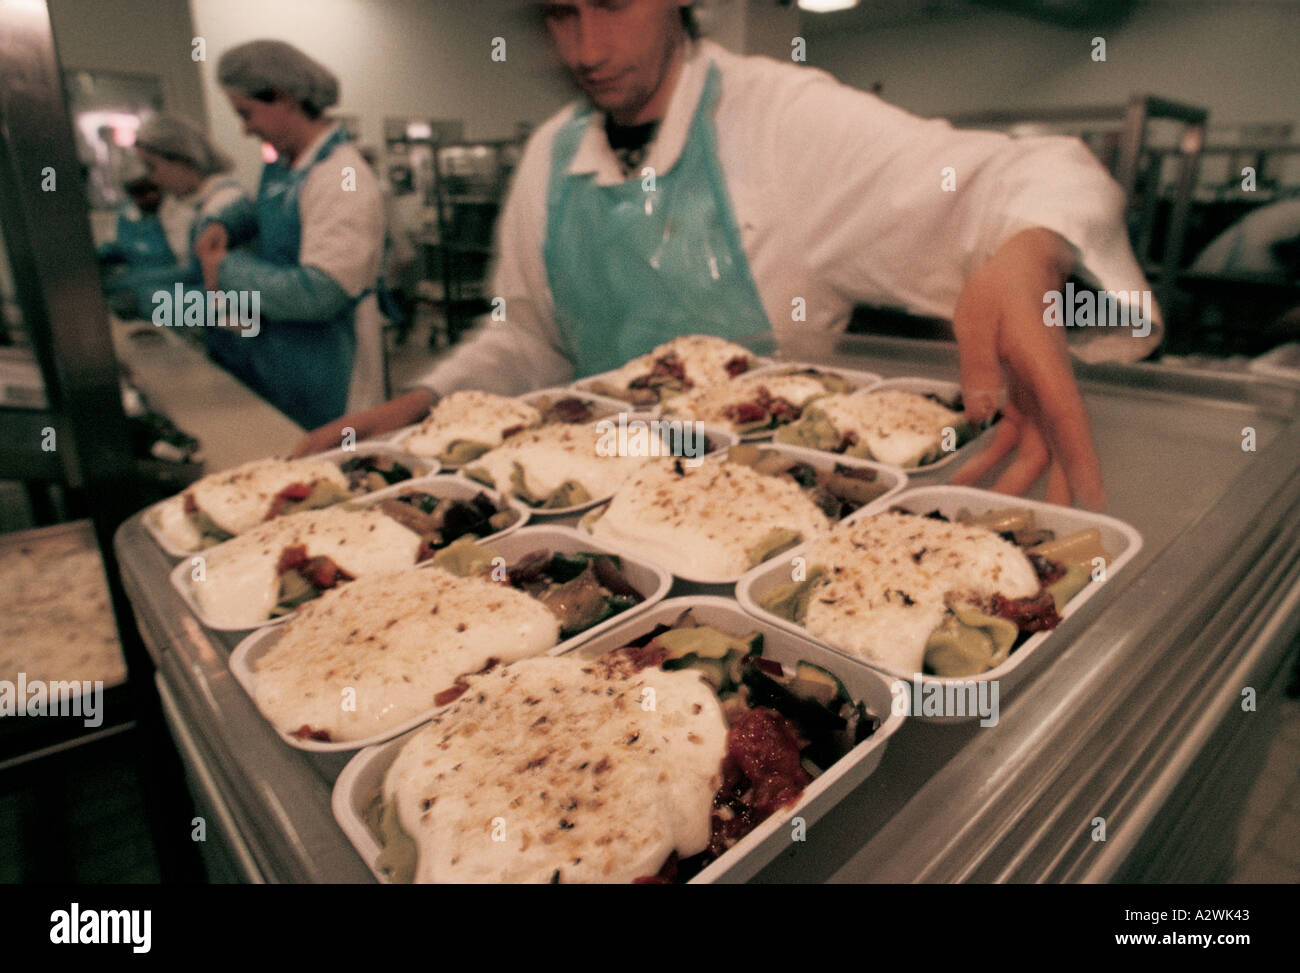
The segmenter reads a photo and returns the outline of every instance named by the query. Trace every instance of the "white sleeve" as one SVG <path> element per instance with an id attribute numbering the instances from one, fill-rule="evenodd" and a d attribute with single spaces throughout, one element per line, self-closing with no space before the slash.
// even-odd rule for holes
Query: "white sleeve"
<path id="1" fill-rule="evenodd" d="M 384 218 L 382 198 L 377 179 L 354 147 L 344 144 L 311 169 L 304 181 L 299 200 L 301 226 L 300 267 L 314 266 L 325 272 L 352 298 L 376 284 L 384 241 Z"/>
<path id="2" fill-rule="evenodd" d="M 766 96 L 764 141 L 750 150 L 778 162 L 769 170 L 771 196 L 784 210 L 783 224 L 799 241 L 799 249 L 842 295 L 853 301 L 900 305 L 917 313 L 950 318 L 966 280 L 1017 231 L 1042 226 L 1063 236 L 1076 252 L 1076 275 L 1112 292 L 1150 289 L 1126 239 L 1123 191 L 1079 140 L 1065 137 L 1012 138 L 998 133 L 954 130 L 946 121 L 920 119 L 817 71 L 790 67 Z"/>
<path id="3" fill-rule="evenodd" d="M 496 255 L 489 301 L 498 301 L 495 314 L 485 315 L 472 333 L 417 383 L 441 394 L 470 387 L 510 395 L 569 382 L 573 377 L 573 365 L 556 323 L 543 255 L 551 158 L 550 147 L 557 125 L 549 124 L 535 132 L 520 161 L 496 229 Z"/>

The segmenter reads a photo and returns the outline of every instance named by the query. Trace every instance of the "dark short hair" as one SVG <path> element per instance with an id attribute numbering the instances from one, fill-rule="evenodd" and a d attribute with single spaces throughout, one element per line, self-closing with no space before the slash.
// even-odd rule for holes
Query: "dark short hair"
<path id="1" fill-rule="evenodd" d="M 286 94 L 278 89 L 270 88 L 264 88 L 254 92 L 249 93 L 248 97 L 268 104 L 274 102 L 277 97 Z M 305 115 L 310 119 L 315 120 L 321 118 L 324 110 L 310 101 L 301 100 L 297 103 Z"/>
<path id="2" fill-rule="evenodd" d="M 683 25 L 691 39 L 699 39 L 700 33 L 693 6 L 681 7 L 680 11 Z"/>

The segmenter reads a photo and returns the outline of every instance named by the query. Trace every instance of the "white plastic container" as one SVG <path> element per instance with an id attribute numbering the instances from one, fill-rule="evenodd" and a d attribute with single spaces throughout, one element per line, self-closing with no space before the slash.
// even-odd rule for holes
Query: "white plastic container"
<path id="1" fill-rule="evenodd" d="M 1061 614 L 1063 623 L 1106 585 L 1113 584 L 1116 574 L 1141 550 L 1142 538 L 1132 526 L 1106 515 L 966 487 L 944 486 L 914 487 L 892 498 L 883 498 L 861 509 L 842 521 L 845 525 L 897 507 L 920 515 L 936 510 L 953 521 L 961 508 L 975 515 L 1001 509 L 1026 508 L 1033 511 L 1037 528 L 1053 530 L 1059 536 L 1094 527 L 1100 530 L 1103 549 L 1109 553 L 1104 580 L 1090 582 L 1068 602 Z M 811 544 L 804 544 L 748 572 L 737 585 L 736 596 L 742 608 L 755 617 L 832 649 L 854 665 L 873 668 L 896 680 L 920 687 L 920 693 L 934 692 L 927 687 L 938 686 L 955 695 L 958 689 L 983 682 L 997 682 L 999 703 L 1018 680 L 1027 661 L 1046 646 L 1059 645 L 1056 630 L 1034 633 L 998 667 L 976 676 L 943 677 L 904 672 L 882 663 L 852 655 L 811 634 L 801 625 L 766 611 L 758 602 L 771 589 L 790 582 L 792 558 L 804 556 Z M 978 714 L 928 716 L 914 712 L 912 717 L 937 722 L 960 722 L 976 718 Z"/>
<path id="2" fill-rule="evenodd" d="M 746 379 L 767 375 L 778 375 L 807 370 L 812 370 L 822 374 L 829 374 L 841 377 L 850 383 L 850 389 L 845 394 L 869 390 L 882 381 L 881 376 L 875 373 L 854 369 L 839 368 L 815 363 L 793 362 L 781 362 L 774 364 L 769 364 L 746 373 L 740 377 Z M 741 442 L 756 442 L 771 438 L 776 430 L 771 428 L 747 433 L 737 433 Z"/>
<path id="3" fill-rule="evenodd" d="M 360 457 L 385 455 L 410 468 L 415 478 L 426 477 L 439 473 L 441 466 L 436 460 L 420 458 L 406 453 L 390 443 L 379 441 L 369 440 L 356 444 L 354 449 L 333 449 L 307 459 L 333 461 L 340 467 L 348 461 Z M 186 550 L 173 545 L 161 531 L 157 522 L 160 506 L 170 501 L 161 501 L 146 510 L 142 522 L 148 533 L 168 555 L 178 558 L 185 558 L 213 548 Z M 357 496 L 357 500 L 365 499 L 383 491 Z"/>
<path id="4" fill-rule="evenodd" d="M 530 519 L 530 512 L 524 505 L 457 474 L 445 474 L 408 480 L 349 503 L 351 507 L 363 508 L 384 500 L 410 492 L 426 492 L 437 497 L 468 500 L 480 493 L 486 493 L 500 509 L 511 509 L 518 515 L 514 523 L 489 537 L 499 538 L 521 528 Z M 170 582 L 189 608 L 206 627 L 219 631 L 250 631 L 278 624 L 291 617 L 293 613 L 270 619 L 256 626 L 231 627 L 217 623 L 200 606 L 194 596 L 191 577 L 195 569 L 194 559 L 201 557 L 205 559 L 213 552 L 219 550 L 221 544 L 201 552 L 193 552 L 175 566 L 170 574 Z"/>
<path id="5" fill-rule="evenodd" d="M 949 404 L 961 396 L 961 385 L 955 382 L 919 377 L 901 377 L 882 380 L 872 387 L 854 394 L 866 394 L 893 389 L 923 395 L 934 395 Z M 913 477 L 922 476 L 935 472 L 951 463 L 959 456 L 969 456 L 991 430 L 991 426 L 984 430 L 977 430 L 976 435 L 953 451 L 947 453 L 934 462 L 906 468 L 908 475 Z"/>
<path id="6" fill-rule="evenodd" d="M 788 664 L 804 660 L 834 672 L 853 699 L 862 701 L 868 710 L 882 721 L 880 727 L 808 785 L 796 803 L 772 815 L 693 879 L 694 883 L 745 882 L 776 857 L 792 841 L 793 818 L 798 817 L 809 827 L 865 780 L 877 768 L 889 740 L 902 724 L 905 717 L 893 712 L 888 681 L 865 667 L 848 667 L 838 655 L 745 614 L 732 600 L 716 597 L 671 598 L 632 619 L 623 620 L 600 636 L 586 640 L 574 651 L 593 656 L 622 647 L 662 624 L 670 624 L 689 608 L 700 622 L 739 635 L 757 632 L 764 634 L 763 656 Z M 375 866 L 382 847 L 363 821 L 366 805 L 381 791 L 383 778 L 410 735 L 359 752 L 345 767 L 333 788 L 332 807 L 336 821 L 379 881 L 387 884 L 389 878 Z"/>
<path id="7" fill-rule="evenodd" d="M 852 468 L 873 470 L 876 474 L 876 481 L 887 486 L 887 491 L 869 506 L 887 501 L 904 489 L 908 481 L 907 475 L 899 468 L 867 460 L 841 456 L 816 450 L 776 443 L 761 444 L 760 448 L 775 451 L 806 463 L 820 471 L 831 471 L 838 465 Z M 687 565 L 666 563 L 659 562 L 676 577 L 693 585 L 710 586 L 733 586 L 744 576 L 740 574 L 723 577 L 711 577 L 695 572 Z M 585 516 L 579 524 L 579 529 L 591 536 L 591 528 Z M 709 459 L 716 462 L 725 461 L 725 454 L 719 454 Z M 626 543 L 619 546 L 635 554 L 635 548 Z M 782 558 L 786 552 L 781 552 L 776 559 Z"/>
<path id="8" fill-rule="evenodd" d="M 508 566 L 537 549 L 569 554 L 583 552 L 614 553 L 622 558 L 622 574 L 644 598 L 642 602 L 577 635 L 559 642 L 548 654 L 564 652 L 651 608 L 664 599 L 671 585 L 671 576 L 656 565 L 612 550 L 599 542 L 581 536 L 570 528 L 554 526 L 536 526 L 500 533 L 479 543 L 488 550 L 505 558 Z M 234 676 L 257 706 L 255 687 L 257 662 L 279 641 L 288 625 L 278 625 L 255 632 L 242 641 L 231 654 L 229 665 Z M 275 725 L 266 712 L 261 713 L 274 727 L 284 742 L 297 749 L 314 752 L 335 752 L 356 750 L 391 739 L 423 723 L 444 707 L 432 707 L 387 731 L 356 740 L 326 742 L 294 737 L 291 730 Z M 430 686 L 431 694 L 448 687 Z"/>
<path id="9" fill-rule="evenodd" d="M 598 394 L 592 391 L 596 384 L 610 380 L 620 369 L 613 369 L 606 372 L 596 374 L 573 382 L 569 387 L 575 390 L 586 392 L 590 394 Z M 638 404 L 632 402 L 630 398 L 622 399 L 630 404 L 635 411 L 652 414 L 658 414 L 661 406 L 659 402 Z M 755 363 L 754 367 L 743 373 L 739 377 L 751 375 L 758 371 L 772 366 L 775 362 L 771 357 L 755 356 Z M 603 395 L 612 396 L 613 392 L 607 391 Z"/>

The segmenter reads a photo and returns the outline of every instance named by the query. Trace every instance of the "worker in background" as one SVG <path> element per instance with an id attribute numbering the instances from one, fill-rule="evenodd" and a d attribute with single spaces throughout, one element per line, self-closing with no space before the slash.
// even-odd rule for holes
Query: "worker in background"
<path id="1" fill-rule="evenodd" d="M 158 213 L 164 196 L 161 187 L 142 174 L 123 185 L 129 199 L 119 210 L 114 239 L 100 246 L 97 253 L 104 276 L 104 289 L 112 309 L 118 317 L 129 319 L 147 315 L 149 297 L 154 287 L 178 278 L 182 272 Z"/>
<path id="2" fill-rule="evenodd" d="M 135 148 L 152 179 L 174 200 L 170 218 L 164 221 L 171 248 L 177 255 L 180 272 L 172 281 L 141 295 L 142 316 L 148 317 L 154 294 L 160 289 L 169 293 L 176 282 L 182 283 L 187 290 L 203 287 L 202 273 L 195 249 L 197 239 L 207 227 L 219 221 L 229 229 L 231 247 L 249 241 L 256 231 L 255 215 L 247 192 L 230 174 L 232 161 L 212 144 L 202 129 L 181 116 L 161 114 L 144 121 L 136 135 Z M 229 355 L 228 348 L 240 340 L 239 335 L 224 328 L 206 327 L 201 330 L 210 357 L 222 364 Z"/>
<path id="3" fill-rule="evenodd" d="M 257 236 L 253 252 L 230 252 L 227 230 L 219 223 L 205 231 L 196 245 L 208 289 L 259 292 L 261 319 L 258 336 L 236 341 L 226 367 L 299 424 L 312 427 L 383 399 L 382 335 L 374 291 L 384 244 L 383 204 L 377 180 L 342 126 L 324 114 L 339 98 L 339 83 L 332 72 L 293 46 L 281 41 L 257 40 L 227 50 L 218 62 L 218 78 L 246 133 L 271 145 L 278 158 L 264 167 L 256 202 Z"/>

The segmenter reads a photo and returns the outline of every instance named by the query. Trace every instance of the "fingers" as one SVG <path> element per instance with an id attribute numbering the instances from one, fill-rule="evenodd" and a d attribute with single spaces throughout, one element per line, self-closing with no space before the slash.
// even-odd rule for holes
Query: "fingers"
<path id="1" fill-rule="evenodd" d="M 1059 462 L 1074 498 L 1089 509 L 1099 509 L 1106 504 L 1099 461 L 1094 446 L 1089 418 L 1065 350 L 1056 348 L 1052 341 L 1044 341 L 1036 347 L 1020 346 L 1010 357 L 1010 364 L 1017 378 L 1027 386 L 1025 390 L 1033 399 L 1034 423 L 1044 438 L 1053 458 Z"/>
<path id="2" fill-rule="evenodd" d="M 1002 397 L 1003 379 L 998 343 L 999 310 L 996 301 L 981 300 L 978 287 L 974 292 L 965 291 L 954 313 L 953 326 L 958 348 L 964 409 L 972 422 L 981 423 L 991 419 L 998 408 Z"/>
<path id="3" fill-rule="evenodd" d="M 1071 501 L 1071 490 L 1064 469 L 1060 463 L 1053 460 L 1049 467 L 1046 497 L 1047 502 L 1068 506 Z"/>
<path id="4" fill-rule="evenodd" d="M 994 491 L 1019 496 L 1028 491 L 1047 468 L 1050 458 L 1047 447 L 1037 429 L 1031 424 L 1026 424 L 1020 433 L 1019 449 L 1014 460 L 992 485 L 990 489 Z"/>
<path id="5" fill-rule="evenodd" d="M 953 476 L 949 482 L 953 485 L 974 485 L 1012 450 L 1016 447 L 1020 435 L 1018 419 L 1007 416 L 996 426 L 991 443 L 962 466 Z"/>

